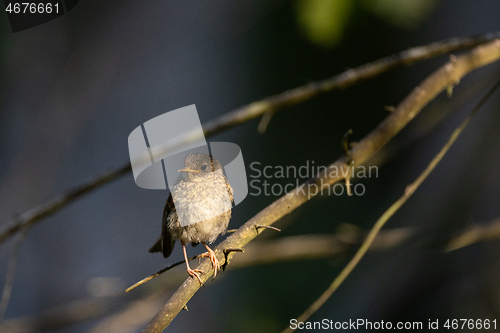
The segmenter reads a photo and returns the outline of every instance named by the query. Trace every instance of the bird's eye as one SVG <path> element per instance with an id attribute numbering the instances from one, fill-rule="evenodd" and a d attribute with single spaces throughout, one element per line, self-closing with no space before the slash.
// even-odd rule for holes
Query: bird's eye
<path id="1" fill-rule="evenodd" d="M 203 164 L 201 167 L 201 170 L 204 171 L 207 169 L 207 164 Z"/>

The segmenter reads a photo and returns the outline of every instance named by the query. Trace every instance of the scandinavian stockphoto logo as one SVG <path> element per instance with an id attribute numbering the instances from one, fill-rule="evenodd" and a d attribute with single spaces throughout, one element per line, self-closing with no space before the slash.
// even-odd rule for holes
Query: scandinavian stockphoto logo
<path id="1" fill-rule="evenodd" d="M 352 166 L 334 165 L 330 166 L 316 165 L 314 161 L 307 160 L 303 165 L 299 166 L 291 165 L 287 166 L 277 165 L 264 165 L 256 160 L 249 165 L 251 171 L 249 177 L 252 179 L 249 184 L 251 196 L 274 196 L 278 197 L 283 195 L 300 194 L 307 196 L 308 200 L 317 194 L 338 196 L 349 195 L 363 196 L 366 192 L 366 188 L 364 184 L 358 181 L 370 178 L 378 178 L 378 166 Z M 344 186 L 344 183 L 337 182 L 333 185 L 329 184 L 322 178 L 315 182 L 311 182 L 303 183 L 308 179 L 319 175 L 324 175 L 331 179 L 339 178 L 357 182 L 351 186 Z"/>
<path id="2" fill-rule="evenodd" d="M 222 170 L 233 190 L 234 205 L 240 204 L 248 193 L 248 188 L 245 168 L 241 150 L 237 144 L 226 142 L 206 142 L 198 114 L 195 105 L 190 105 L 161 115 L 147 121 L 133 130 L 128 138 L 129 153 L 135 182 L 139 187 L 147 189 L 170 189 L 175 207 L 179 211 L 187 211 L 190 205 L 196 204 L 189 199 L 177 194 L 183 191 L 175 191 L 174 187 L 181 180 L 188 180 L 182 186 L 206 184 L 204 191 L 213 191 L 212 195 L 205 196 L 209 199 L 215 196 L 221 196 L 220 187 L 210 186 L 207 182 L 215 172 L 221 172 L 216 161 L 220 162 Z M 226 196 L 228 202 L 218 207 L 219 211 L 213 208 L 197 210 L 197 214 L 179 214 L 179 221 L 182 226 L 193 224 L 223 213 L 231 208 L 230 196 Z M 203 205 L 207 203 L 197 203 Z M 209 156 L 213 157 L 212 161 Z"/>

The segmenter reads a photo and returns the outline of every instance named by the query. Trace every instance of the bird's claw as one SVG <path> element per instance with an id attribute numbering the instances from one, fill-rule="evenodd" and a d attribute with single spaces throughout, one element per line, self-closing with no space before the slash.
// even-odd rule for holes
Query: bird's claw
<path id="1" fill-rule="evenodd" d="M 215 279 L 216 276 L 218 271 L 220 270 L 220 264 L 218 260 L 214 251 L 208 248 L 208 252 L 203 253 L 200 257 L 209 257 L 213 267 L 214 273 L 213 279 Z"/>
<path id="2" fill-rule="evenodd" d="M 204 286 L 204 285 L 198 273 L 205 273 L 201 270 L 197 269 L 192 269 L 188 268 L 187 271 L 188 275 L 192 277 L 196 277 L 201 285 Z"/>

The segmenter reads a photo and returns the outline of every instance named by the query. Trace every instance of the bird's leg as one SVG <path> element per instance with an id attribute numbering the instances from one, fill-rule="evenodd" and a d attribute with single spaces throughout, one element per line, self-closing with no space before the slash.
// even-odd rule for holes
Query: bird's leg
<path id="1" fill-rule="evenodd" d="M 217 258 L 215 252 L 204 242 L 200 242 L 204 245 L 208 252 L 201 254 L 201 257 L 209 257 L 211 261 L 213 267 L 214 273 L 214 279 L 216 276 L 219 269 L 220 271 L 220 264 Z"/>
<path id="2" fill-rule="evenodd" d="M 191 269 L 188 260 L 187 253 L 185 244 L 182 244 L 184 256 L 187 268 L 187 273 L 192 277 L 196 277 L 202 286 L 203 286 L 203 283 L 198 273 L 203 273 L 203 271 L 201 270 L 195 269 Z"/>

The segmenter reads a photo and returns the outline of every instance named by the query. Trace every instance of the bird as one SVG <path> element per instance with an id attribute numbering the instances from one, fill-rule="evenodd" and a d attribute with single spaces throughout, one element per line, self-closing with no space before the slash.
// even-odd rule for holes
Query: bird
<path id="1" fill-rule="evenodd" d="M 179 240 L 182 246 L 188 275 L 197 279 L 203 285 L 200 275 L 203 271 L 196 269 L 191 269 L 188 260 L 186 246 L 190 243 L 194 246 L 200 243 L 208 250 L 200 256 L 210 258 L 215 276 L 220 268 L 220 264 L 214 252 L 207 244 L 211 244 L 221 235 L 226 233 L 231 215 L 231 211 L 233 199 L 233 190 L 224 174 L 221 163 L 211 155 L 200 153 L 193 153 L 186 156 L 184 163 L 184 168 L 179 170 L 180 174 L 171 188 L 171 192 L 166 202 L 163 213 L 161 235 L 157 242 L 148 251 L 152 253 L 162 252 L 164 258 L 168 258 L 172 252 L 176 241 Z M 181 226 L 179 215 L 183 224 L 189 223 L 185 226 Z"/>

